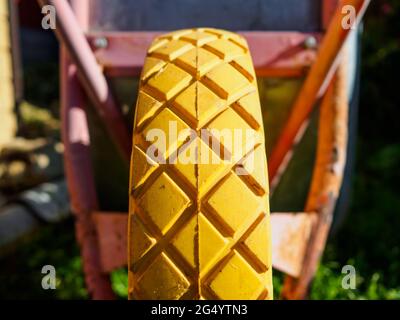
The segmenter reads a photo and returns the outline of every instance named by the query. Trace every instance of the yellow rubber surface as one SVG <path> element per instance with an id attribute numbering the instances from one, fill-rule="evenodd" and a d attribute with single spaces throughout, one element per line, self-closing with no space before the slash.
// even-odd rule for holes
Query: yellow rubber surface
<path id="1" fill-rule="evenodd" d="M 129 243 L 129 299 L 272 299 L 271 247 L 269 223 L 268 182 L 262 119 L 254 69 L 246 41 L 239 35 L 225 31 L 213 29 L 193 29 L 174 32 L 158 37 L 149 49 L 142 73 L 135 118 L 130 182 Z M 166 139 L 149 139 L 156 128 L 166 133 Z M 182 161 L 194 151 L 197 162 Z M 244 138 L 229 144 L 228 136 L 235 137 L 235 133 Z M 171 127 L 180 134 L 172 134 Z M 210 133 L 205 139 L 202 132 Z M 148 152 L 152 146 L 153 153 Z"/>

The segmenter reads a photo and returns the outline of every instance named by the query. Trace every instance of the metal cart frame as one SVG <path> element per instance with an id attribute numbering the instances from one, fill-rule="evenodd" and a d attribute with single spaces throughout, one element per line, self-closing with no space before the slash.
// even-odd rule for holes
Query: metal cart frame
<path id="1" fill-rule="evenodd" d="M 360 22 L 370 0 L 322 0 L 323 33 L 314 34 L 295 32 L 240 32 L 248 41 L 252 54 L 257 77 L 306 77 L 301 90 L 292 108 L 290 116 L 268 160 L 271 186 L 276 185 L 290 158 L 292 149 L 298 140 L 317 101 L 321 101 L 320 110 L 316 162 L 306 207 L 302 213 L 272 213 L 271 218 L 273 242 L 273 267 L 287 274 L 281 296 L 287 299 L 304 299 L 324 249 L 331 223 L 333 212 L 339 193 L 346 161 L 348 102 L 346 88 L 346 52 L 342 48 L 352 28 L 342 28 L 343 6 L 350 5 L 355 9 L 356 17 L 354 24 Z M 61 44 L 61 97 L 62 137 L 65 147 L 65 168 L 73 212 L 76 216 L 76 231 L 81 250 L 87 287 L 93 299 L 108 299 L 114 297 L 108 275 L 113 270 L 126 264 L 127 222 L 128 215 L 124 213 L 107 214 L 99 210 L 90 155 L 90 140 L 86 113 L 87 97 L 91 101 L 125 160 L 129 162 L 131 147 L 131 137 L 107 80 L 108 77 L 139 76 L 147 49 L 157 32 L 88 32 L 89 4 L 87 0 L 71 0 L 71 5 L 65 0 L 39 0 L 40 5 L 54 5 L 57 13 L 57 27 L 55 31 Z M 317 50 L 304 45 L 311 36 L 317 40 Z"/>

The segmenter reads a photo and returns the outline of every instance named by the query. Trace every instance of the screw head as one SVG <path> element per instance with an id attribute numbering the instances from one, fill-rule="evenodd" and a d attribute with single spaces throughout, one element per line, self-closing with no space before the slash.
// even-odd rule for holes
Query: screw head
<path id="1" fill-rule="evenodd" d="M 108 45 L 108 40 L 104 37 L 97 37 L 99 38 L 95 38 L 93 42 L 93 45 L 98 49 L 106 48 Z"/>
<path id="2" fill-rule="evenodd" d="M 304 41 L 304 47 L 307 49 L 316 49 L 318 45 L 317 39 L 313 36 L 311 36 L 307 37 Z"/>

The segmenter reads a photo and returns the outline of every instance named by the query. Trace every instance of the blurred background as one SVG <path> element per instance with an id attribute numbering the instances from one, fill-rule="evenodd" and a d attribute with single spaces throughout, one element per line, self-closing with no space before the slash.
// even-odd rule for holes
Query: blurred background
<path id="1" fill-rule="evenodd" d="M 310 292 L 310 299 L 400 299 L 400 145 L 399 140 L 400 96 L 397 91 L 400 84 L 397 77 L 400 72 L 400 4 L 398 0 L 373 0 L 366 14 L 362 38 L 360 96 L 356 147 L 355 172 L 353 176 L 348 213 L 343 223 L 329 239 L 323 258 Z M 29 234 L 29 238 L 11 246 L 0 246 L 0 299 L 87 299 L 88 295 L 84 285 L 81 259 L 75 238 L 73 218 L 69 214 L 63 171 L 62 157 L 63 147 L 60 140 L 58 46 L 52 31 L 39 30 L 41 15 L 30 14 L 35 10 L 41 12 L 34 1 L 21 1 L 22 10 L 18 13 L 20 28 L 21 58 L 23 68 L 23 95 L 16 111 L 16 121 L 0 110 L 0 206 L 6 206 L 12 198 L 14 206 L 42 206 L 40 202 L 28 202 L 32 194 L 24 192 L 32 189 L 40 195 L 44 191 L 35 189 L 40 185 L 48 196 L 55 198 L 59 215 L 51 221 L 46 217 L 36 217 L 45 224 L 38 231 Z M 42 279 L 41 268 L 45 265 L 55 265 L 57 272 L 57 290 L 43 290 L 40 284 Z M 113 288 L 120 298 L 127 298 L 127 271 L 121 268 L 111 274 Z M 357 287 L 354 291 L 342 289 L 342 267 L 347 264 L 355 266 L 357 273 Z M 274 276 L 274 288 L 279 293 L 282 283 L 282 277 L 277 271 Z M 17 138 L 7 143 L 7 127 L 15 127 Z M 18 232 L 23 228 L 19 225 L 9 233 Z M 0 81 L 4 73 L 0 62 Z M 25 216 L 23 223 L 30 223 Z M 43 187 L 43 182 L 52 182 Z"/>

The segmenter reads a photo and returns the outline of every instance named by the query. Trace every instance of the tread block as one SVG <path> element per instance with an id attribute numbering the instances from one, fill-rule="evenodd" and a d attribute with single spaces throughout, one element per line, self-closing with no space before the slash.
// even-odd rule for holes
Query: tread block
<path id="1" fill-rule="evenodd" d="M 156 180 L 147 190 L 139 200 L 139 205 L 144 212 L 144 213 L 158 228 L 164 235 L 176 221 L 184 210 L 189 206 L 191 202 L 187 195 L 185 194 L 167 174 L 162 173 Z"/>
<path id="2" fill-rule="evenodd" d="M 257 101 L 259 100 L 257 92 L 253 92 L 241 98 L 232 106 L 242 117 L 244 119 L 255 129 L 259 129 L 262 123 L 262 116 L 260 108 L 257 107 Z"/>
<path id="3" fill-rule="evenodd" d="M 136 264 L 138 260 L 144 256 L 156 242 L 155 239 L 149 236 L 141 222 L 140 222 L 136 215 L 131 217 L 131 235 L 133 240 L 133 247 L 132 264 Z"/>
<path id="4" fill-rule="evenodd" d="M 196 232 L 197 226 L 197 217 L 193 216 L 190 220 L 177 234 L 173 239 L 172 242 L 173 245 L 180 253 L 190 265 L 194 269 L 196 268 L 195 245 L 197 238 Z"/>
<path id="5" fill-rule="evenodd" d="M 219 253 L 223 252 L 228 242 L 218 231 L 203 214 L 199 214 L 198 218 L 199 238 L 199 269 L 202 274 L 209 269 L 210 264 L 213 265 L 217 260 Z"/>
<path id="6" fill-rule="evenodd" d="M 257 147 L 254 151 L 249 154 L 241 164 L 240 168 L 244 170 L 245 174 L 241 174 L 241 178 L 245 179 L 251 187 L 258 195 L 262 196 L 267 192 L 268 188 L 268 175 L 266 159 L 265 152 L 261 148 Z"/>
<path id="7" fill-rule="evenodd" d="M 203 32 L 199 31 L 195 31 L 188 34 L 183 35 L 182 38 L 182 39 L 190 42 L 199 47 L 200 46 L 202 46 L 208 42 L 212 41 L 217 39 L 217 36 L 212 34 L 210 34 Z"/>
<path id="8" fill-rule="evenodd" d="M 251 58 L 249 55 L 246 55 L 235 58 L 233 61 L 232 59 L 231 65 L 233 66 L 239 71 L 250 81 L 256 80 L 255 79 L 255 73 L 252 62 Z"/>
<path id="9" fill-rule="evenodd" d="M 225 181 L 213 193 L 207 201 L 219 216 L 220 220 L 228 227 L 227 231 L 231 236 L 242 227 L 249 218 L 259 214 L 260 202 L 259 198 L 241 181 L 239 177 L 231 173 Z"/>
<path id="10" fill-rule="evenodd" d="M 219 141 L 222 145 L 230 154 L 224 154 L 224 159 L 232 161 L 236 160 L 237 161 L 241 160 L 243 156 L 253 149 L 255 145 L 259 142 L 260 138 L 259 134 L 249 126 L 243 118 L 230 108 L 229 108 L 209 124 L 207 128 L 212 136 Z"/>
<path id="11" fill-rule="evenodd" d="M 193 45 L 187 42 L 179 40 L 174 40 L 166 42 L 154 50 L 152 53 L 153 56 L 162 58 L 163 59 L 171 61 L 193 48 Z"/>
<path id="12" fill-rule="evenodd" d="M 224 39 L 218 39 L 205 44 L 205 48 L 211 51 L 220 57 L 225 60 L 231 60 L 234 58 L 241 56 L 245 54 L 245 50 L 241 47 L 228 40 Z"/>
<path id="13" fill-rule="evenodd" d="M 154 98 L 143 91 L 141 90 L 138 95 L 138 102 L 137 104 L 141 106 L 141 108 L 137 108 L 136 113 L 135 122 L 136 120 L 136 127 L 140 127 L 145 121 L 153 117 L 155 113 L 159 110 L 162 105 L 162 103 Z"/>
<path id="14" fill-rule="evenodd" d="M 165 61 L 157 58 L 152 57 L 148 57 L 145 62 L 143 67 L 142 72 L 141 80 L 144 81 L 148 78 L 153 74 L 160 70 L 166 63 Z"/>
<path id="15" fill-rule="evenodd" d="M 137 285 L 141 295 L 144 299 L 157 300 L 166 300 L 179 299 L 189 289 L 190 283 L 169 258 L 162 252 L 153 262 L 138 281 Z"/>
<path id="16" fill-rule="evenodd" d="M 159 71 L 156 75 L 149 79 L 147 84 L 151 91 L 152 89 L 164 99 L 168 100 L 176 94 L 187 86 L 188 86 L 192 78 L 190 74 L 178 67 L 172 64 L 167 64 L 167 66 Z"/>
<path id="17" fill-rule="evenodd" d="M 151 138 L 152 147 L 157 151 L 158 155 L 154 155 L 153 159 L 161 159 L 166 160 L 179 146 L 190 133 L 188 131 L 186 135 L 182 135 L 185 133 L 184 129 L 189 129 L 189 126 L 170 110 L 165 108 L 154 118 L 151 121 L 141 133 L 143 139 L 147 140 Z M 173 136 L 167 136 L 169 132 L 172 132 L 172 130 L 183 134 L 179 135 Z M 157 152 L 151 153 L 151 154 L 155 154 Z M 153 139 L 153 134 L 155 136 Z"/>
<path id="18" fill-rule="evenodd" d="M 134 146 L 132 152 L 132 164 L 135 168 L 134 172 L 132 175 L 132 180 L 130 184 L 134 189 L 141 185 L 158 166 L 156 162 L 147 156 L 145 152 L 144 152 L 136 146 Z"/>
<path id="19" fill-rule="evenodd" d="M 234 251 L 232 256 L 222 267 L 208 285 L 217 297 L 224 300 L 253 300 L 257 299 L 264 289 L 263 283 L 251 266 L 246 261 L 244 258 Z"/>
<path id="20" fill-rule="evenodd" d="M 249 250 L 248 253 L 253 257 L 252 261 L 256 260 L 260 263 L 261 271 L 265 272 L 271 264 L 271 259 L 266 242 L 261 242 L 258 240 L 268 234 L 269 225 L 268 224 L 268 219 L 264 216 L 261 221 L 257 225 L 244 242 L 245 247 Z"/>
<path id="21" fill-rule="evenodd" d="M 221 62 L 221 60 L 214 54 L 202 48 L 195 48 L 182 55 L 176 59 L 176 63 L 184 69 L 190 73 L 198 78 L 202 76 Z"/>
<path id="22" fill-rule="evenodd" d="M 204 83 L 208 86 L 221 97 L 225 99 L 233 99 L 243 94 L 243 92 L 249 85 L 248 79 L 231 65 L 228 63 L 222 63 L 212 70 L 207 73 L 204 77 Z"/>

